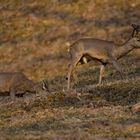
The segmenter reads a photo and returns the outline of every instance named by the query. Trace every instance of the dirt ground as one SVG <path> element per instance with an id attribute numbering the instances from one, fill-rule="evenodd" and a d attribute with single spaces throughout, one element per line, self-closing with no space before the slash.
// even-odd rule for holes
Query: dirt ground
<path id="1" fill-rule="evenodd" d="M 140 24 L 140 0 L 101 0 L 51 0 L 30 0 L 26 1 L 22 0 L 0 0 L 0 72 L 22 71 L 31 79 L 36 81 L 47 80 L 49 85 L 50 93 L 36 94 L 27 93 L 22 97 L 17 97 L 15 101 L 11 101 L 10 96 L 6 95 L 0 94 L 0 140 L 17 140 L 21 139 L 30 140 L 140 140 L 140 50 L 135 50 L 126 56 L 119 60 L 124 72 L 127 76 L 123 81 L 118 72 L 110 65 L 107 66 L 103 84 L 98 87 L 99 68 L 92 63 L 77 66 L 76 73 L 79 79 L 76 81 L 72 80 L 72 88 L 70 93 L 66 92 L 67 81 L 66 79 L 70 57 L 68 51 L 68 43 L 72 43 L 80 37 L 90 36 L 101 39 L 111 40 L 119 44 L 123 43 L 130 38 L 132 31 L 131 23 Z"/>

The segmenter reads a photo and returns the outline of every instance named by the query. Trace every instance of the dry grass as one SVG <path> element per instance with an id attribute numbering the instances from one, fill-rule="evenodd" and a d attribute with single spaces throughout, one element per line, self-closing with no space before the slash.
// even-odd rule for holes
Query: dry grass
<path id="1" fill-rule="evenodd" d="M 35 140 L 40 139 L 49 140 L 86 140 L 108 140 L 117 139 L 138 140 L 140 137 L 140 126 L 139 107 L 135 106 L 140 103 L 140 68 L 139 59 L 140 51 L 137 50 L 123 58 L 120 62 L 122 65 L 127 76 L 126 80 L 121 80 L 119 74 L 110 66 L 107 67 L 104 83 L 100 86 L 96 86 L 99 72 L 97 67 L 94 68 L 92 63 L 87 65 L 79 66 L 76 72 L 79 78 L 78 81 L 72 81 L 72 90 L 70 94 L 65 91 L 66 87 L 66 77 L 69 61 L 69 56 L 67 49 L 66 43 L 69 42 L 71 43 L 80 37 L 87 36 L 91 36 L 115 41 L 117 43 L 123 42 L 130 37 L 131 31 L 130 23 L 135 23 L 140 24 L 140 13 L 139 15 L 140 4 L 140 0 L 116 0 L 118 1 L 110 0 L 81 0 L 39 0 L 30 0 L 26 1 L 16 0 L 0 0 L 0 55 L 0 71 L 23 71 L 29 78 L 37 80 L 47 79 L 52 92 L 49 94 L 32 95 L 28 94 L 23 97 L 19 97 L 15 102 L 12 103 L 9 96 L 0 96 L 0 140 L 16 140 L 20 139 Z"/>

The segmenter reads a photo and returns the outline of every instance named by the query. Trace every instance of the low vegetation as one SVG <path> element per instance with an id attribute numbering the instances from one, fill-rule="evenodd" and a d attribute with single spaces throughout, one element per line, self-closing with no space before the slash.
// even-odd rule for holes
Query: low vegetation
<path id="1" fill-rule="evenodd" d="M 139 105 L 140 101 L 140 67 L 139 60 L 140 50 L 134 51 L 118 61 L 122 66 L 124 71 L 127 76 L 125 80 L 121 80 L 121 78 L 117 71 L 111 65 L 107 65 L 106 72 L 102 85 L 97 86 L 99 73 L 98 67 L 94 67 L 92 62 L 83 65 L 79 65 L 76 71 L 78 77 L 77 81 L 72 80 L 72 89 L 69 94 L 66 90 L 67 82 L 66 78 L 68 70 L 69 60 L 68 48 L 67 43 L 71 43 L 83 36 L 90 36 L 101 39 L 112 40 L 118 44 L 122 43 L 131 36 L 132 29 L 130 25 L 133 23 L 140 24 L 140 13 L 139 15 L 140 4 L 140 0 L 101 0 L 52 0 L 29 0 L 25 2 L 24 0 L 0 0 L 0 72 L 23 71 L 30 79 L 38 81 L 47 80 L 52 93 L 32 94 L 27 94 L 23 97 L 17 97 L 15 102 L 11 101 L 10 96 L 0 94 L 0 140 L 17 140 L 21 139 L 34 140 L 40 139 L 49 140 L 55 139 L 62 140 L 88 140 L 117 139 L 138 140 L 140 137 L 140 109 Z"/>

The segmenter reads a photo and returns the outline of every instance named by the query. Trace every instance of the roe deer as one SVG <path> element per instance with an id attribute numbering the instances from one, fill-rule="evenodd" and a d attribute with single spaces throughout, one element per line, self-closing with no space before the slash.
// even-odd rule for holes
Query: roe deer
<path id="1" fill-rule="evenodd" d="M 48 88 L 47 83 L 46 85 L 45 81 L 37 82 L 36 83 L 31 80 L 28 79 L 23 73 L 19 72 L 4 72 L 0 73 L 0 92 L 2 93 L 6 92 L 10 92 L 10 95 L 12 99 L 14 99 L 16 94 L 23 94 L 27 92 L 38 92 L 49 91 Z"/>
<path id="2" fill-rule="evenodd" d="M 76 41 L 70 46 L 69 51 L 71 58 L 70 66 L 68 74 L 68 82 L 67 87 L 68 91 L 70 89 L 70 85 L 71 75 L 73 75 L 73 72 L 77 65 L 79 61 L 81 61 L 83 57 L 89 56 L 94 60 L 100 63 L 100 70 L 99 83 L 97 84 L 101 84 L 104 71 L 106 65 L 110 63 L 111 64 L 113 65 L 120 74 L 123 79 L 123 75 L 122 70 L 120 66 L 117 61 L 119 59 L 124 56 L 135 48 L 140 48 L 140 41 L 138 37 L 134 36 L 134 34 L 137 34 L 139 30 L 139 26 L 132 25 L 134 29 L 132 34 L 132 38 L 131 38 L 123 44 L 122 45 L 118 45 L 111 41 L 109 41 L 98 39 L 87 37 L 89 38 L 82 38 Z M 86 58 L 85 60 L 82 61 L 86 61 Z"/>
<path id="3" fill-rule="evenodd" d="M 92 59 L 93 61 L 92 57 L 88 56 L 90 55 L 86 55 L 82 57 L 79 62 L 82 64 L 85 64 L 91 61 Z M 140 31 L 139 27 L 140 27 L 139 25 L 132 24 L 131 27 L 132 25 L 133 29 L 131 37 L 137 36 L 138 32 Z M 95 65 L 99 65 L 99 62 L 95 61 L 94 62 Z M 69 46 L 70 46 L 70 44 L 66 45 Z"/>

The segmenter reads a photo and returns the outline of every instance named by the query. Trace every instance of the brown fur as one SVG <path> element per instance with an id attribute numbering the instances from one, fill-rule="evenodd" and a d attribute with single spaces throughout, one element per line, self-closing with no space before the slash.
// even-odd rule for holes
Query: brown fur
<path id="1" fill-rule="evenodd" d="M 101 84 L 105 66 L 110 63 L 111 64 L 118 70 L 121 75 L 121 77 L 123 77 L 123 73 L 121 68 L 117 61 L 119 59 L 124 56 L 135 48 L 140 48 L 140 43 L 139 38 L 135 37 L 130 38 L 128 41 L 121 45 L 118 45 L 110 41 L 103 40 L 91 38 L 82 38 L 73 43 L 70 47 L 69 52 L 71 57 L 71 61 L 69 70 L 68 75 L 68 90 L 70 87 L 70 82 L 71 74 L 73 74 L 73 71 L 82 57 L 86 55 L 90 56 L 93 60 L 99 62 L 101 66 L 100 70 L 99 83 L 100 84 Z"/>
<path id="2" fill-rule="evenodd" d="M 23 73 L 19 72 L 2 72 L 4 73 L 0 73 L 0 92 L 2 93 L 6 92 L 10 92 L 10 95 L 12 99 L 14 99 L 16 94 L 23 94 L 27 92 L 36 92 L 43 91 L 43 82 L 40 82 L 36 83 L 31 80 L 28 79 Z M 46 87 L 46 84 L 45 85 Z M 45 91 L 45 88 L 44 89 Z"/>

